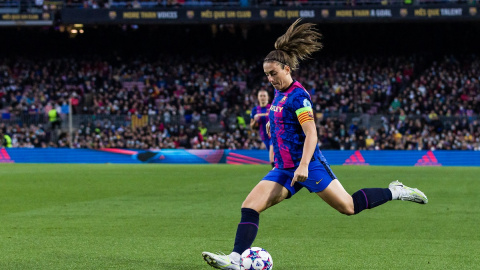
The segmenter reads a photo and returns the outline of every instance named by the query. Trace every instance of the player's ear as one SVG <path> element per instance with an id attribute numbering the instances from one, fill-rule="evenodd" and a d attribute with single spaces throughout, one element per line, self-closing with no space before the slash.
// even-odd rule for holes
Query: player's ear
<path id="1" fill-rule="evenodd" d="M 284 65 L 284 69 L 288 75 L 289 74 L 290 74 L 291 71 L 290 66 L 286 65 Z"/>

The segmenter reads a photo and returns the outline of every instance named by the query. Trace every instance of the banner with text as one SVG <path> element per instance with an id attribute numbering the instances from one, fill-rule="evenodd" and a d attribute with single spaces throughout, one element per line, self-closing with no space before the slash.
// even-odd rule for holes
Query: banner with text
<path id="1" fill-rule="evenodd" d="M 195 150 L 177 149 L 145 150 L 106 148 L 97 150 L 85 149 L 59 149 L 55 148 L 39 149 L 11 148 L 0 148 L 0 163 L 126 163 L 189 164 L 215 164 L 219 163 L 237 165 L 269 165 L 268 152 L 261 150 Z M 351 151 L 338 151 L 329 150 L 322 151 L 329 164 L 334 165 L 379 166 L 480 166 L 480 151 Z"/>
<path id="2" fill-rule="evenodd" d="M 48 26 L 53 24 L 53 15 L 47 11 L 43 13 L 20 13 L 22 14 L 14 13 L 4 13 L 0 14 L 0 26 Z"/>
<path id="3" fill-rule="evenodd" d="M 213 7 L 195 8 L 184 7 L 179 9 L 62 9 L 61 14 L 63 23 L 70 24 L 78 23 L 89 24 L 106 24 L 115 23 L 136 24 L 205 23 L 222 22 L 220 23 L 265 22 L 277 23 L 291 21 L 300 17 L 319 22 L 366 22 L 379 21 L 383 22 L 429 20 L 479 20 L 478 7 L 466 5 L 447 5 L 442 7 L 437 6 L 420 6 L 396 7 L 380 6 L 376 7 L 332 8 L 273 7 L 263 8 L 232 8 L 228 7 L 222 8 Z"/>

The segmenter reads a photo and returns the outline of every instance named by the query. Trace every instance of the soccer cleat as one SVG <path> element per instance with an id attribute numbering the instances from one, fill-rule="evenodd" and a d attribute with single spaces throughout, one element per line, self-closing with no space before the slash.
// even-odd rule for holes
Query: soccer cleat
<path id="1" fill-rule="evenodd" d="M 406 186 L 397 180 L 395 181 L 394 181 L 389 184 L 389 188 L 395 190 L 399 195 L 398 199 L 406 201 L 410 201 L 422 204 L 424 204 L 428 203 L 428 199 L 424 193 L 416 188 L 411 188 L 407 186 Z"/>
<path id="2" fill-rule="evenodd" d="M 232 260 L 228 255 L 222 254 L 216 254 L 208 252 L 203 252 L 202 255 L 205 261 L 211 266 L 217 269 L 230 270 L 240 270 L 240 268 L 239 263 Z"/>

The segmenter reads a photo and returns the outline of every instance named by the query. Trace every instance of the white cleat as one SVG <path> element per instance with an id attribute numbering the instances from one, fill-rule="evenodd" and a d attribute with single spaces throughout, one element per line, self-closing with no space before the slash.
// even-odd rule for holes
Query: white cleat
<path id="1" fill-rule="evenodd" d="M 397 194 L 398 192 L 398 198 L 399 200 L 416 202 L 417 203 L 424 204 L 428 203 L 428 199 L 424 193 L 416 188 L 411 188 L 402 184 L 402 183 L 397 180 L 392 182 L 389 185 L 389 189 L 394 190 Z"/>
<path id="2" fill-rule="evenodd" d="M 240 268 L 239 263 L 231 259 L 228 255 L 222 254 L 216 254 L 208 252 L 202 252 L 202 255 L 205 261 L 211 266 L 217 269 L 230 270 L 240 270 Z"/>

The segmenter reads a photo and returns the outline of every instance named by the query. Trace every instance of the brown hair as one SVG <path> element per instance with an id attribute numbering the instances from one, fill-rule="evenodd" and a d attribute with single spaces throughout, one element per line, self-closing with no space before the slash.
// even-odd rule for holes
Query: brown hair
<path id="1" fill-rule="evenodd" d="M 257 91 L 257 97 L 259 93 L 263 91 L 267 93 L 268 96 L 270 96 L 269 92 L 265 89 L 263 88 Z"/>
<path id="2" fill-rule="evenodd" d="M 275 50 L 272 51 L 265 57 L 264 62 L 278 62 L 282 65 L 282 69 L 286 64 L 290 67 L 292 71 L 298 69 L 299 61 L 310 57 L 311 54 L 319 50 L 323 47 L 322 43 L 318 41 L 322 35 L 314 28 L 314 24 L 308 23 L 296 26 L 302 20 L 299 18 L 289 27 L 285 34 L 278 38 L 275 43 Z"/>

